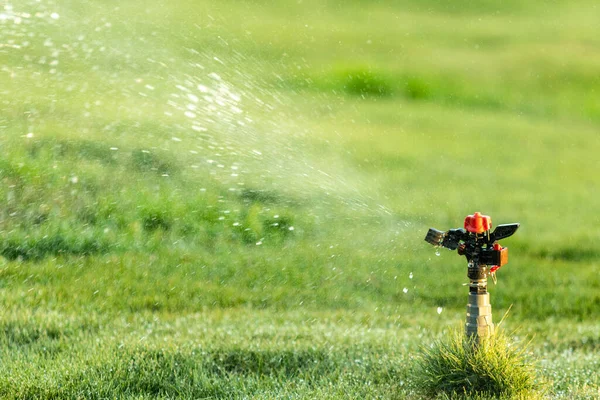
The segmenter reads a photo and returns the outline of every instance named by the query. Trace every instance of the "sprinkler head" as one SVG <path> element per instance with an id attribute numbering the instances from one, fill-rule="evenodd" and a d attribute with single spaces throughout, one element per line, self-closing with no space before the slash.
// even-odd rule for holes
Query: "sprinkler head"
<path id="1" fill-rule="evenodd" d="M 499 225 L 493 232 L 490 232 L 492 227 L 491 217 L 478 212 L 467 216 L 464 221 L 464 228 L 451 229 L 447 231 L 442 231 L 432 228 L 430 228 L 424 240 L 435 246 L 439 246 L 452 250 L 458 250 L 458 255 L 464 255 L 470 264 L 496 267 L 494 271 L 508 262 L 508 249 L 499 245 L 498 241 L 513 235 L 521 224 L 516 223 Z"/>
<path id="2" fill-rule="evenodd" d="M 491 233 L 492 222 L 489 216 L 477 212 L 466 217 L 464 221 L 464 228 L 451 229 L 447 231 L 440 231 L 431 227 L 425 238 L 427 242 L 435 246 L 442 247 L 452 250 L 457 250 L 458 255 L 464 255 L 468 260 L 469 296 L 467 307 L 466 332 L 467 336 L 480 338 L 492 335 L 494 331 L 489 294 L 487 290 L 487 279 L 490 275 L 495 279 L 495 274 L 497 270 L 508 262 L 508 248 L 501 246 L 498 241 L 513 235 L 519 227 L 518 223 L 500 225 Z"/>

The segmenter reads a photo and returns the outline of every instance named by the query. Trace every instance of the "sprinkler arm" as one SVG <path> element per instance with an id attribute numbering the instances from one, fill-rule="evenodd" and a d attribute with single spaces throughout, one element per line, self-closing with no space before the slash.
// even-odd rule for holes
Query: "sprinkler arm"
<path id="1" fill-rule="evenodd" d="M 447 248 L 451 250 L 455 250 L 459 247 L 460 242 L 465 240 L 467 235 L 466 230 L 462 228 L 452 229 L 445 232 L 432 228 L 430 228 L 426 236 L 425 241 L 435 246 L 439 246 Z"/>
<path id="2" fill-rule="evenodd" d="M 492 242 L 506 238 L 512 236 L 516 232 L 520 225 L 519 223 L 513 223 L 511 224 L 506 224 L 498 225 L 494 231 L 490 236 Z"/>
<path id="3" fill-rule="evenodd" d="M 425 241 L 435 246 L 440 246 L 452 250 L 456 250 L 462 242 L 466 242 L 468 239 L 469 233 L 463 228 L 452 229 L 444 232 L 433 228 L 430 228 L 426 236 Z M 498 225 L 494 231 L 490 235 L 489 243 L 493 243 L 496 241 L 512 236 L 520 226 L 519 222 L 518 223 L 508 224 Z"/>

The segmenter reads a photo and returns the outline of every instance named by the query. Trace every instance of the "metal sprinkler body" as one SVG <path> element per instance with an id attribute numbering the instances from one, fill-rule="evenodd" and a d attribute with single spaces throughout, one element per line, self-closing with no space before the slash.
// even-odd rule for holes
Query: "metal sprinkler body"
<path id="1" fill-rule="evenodd" d="M 497 270 L 508 262 L 508 248 L 501 246 L 498 241 L 513 235 L 519 227 L 519 223 L 499 225 L 494 231 L 490 233 L 492 226 L 491 218 L 478 212 L 466 217 L 464 223 L 464 228 L 452 229 L 444 232 L 431 228 L 424 240 L 435 246 L 440 246 L 452 250 L 457 250 L 458 254 L 466 257 L 468 262 L 469 294 L 467 306 L 466 327 L 466 335 L 476 339 L 478 343 L 481 338 L 488 337 L 494 334 L 490 298 L 487 288 L 487 280 L 490 276 L 494 278 Z"/>

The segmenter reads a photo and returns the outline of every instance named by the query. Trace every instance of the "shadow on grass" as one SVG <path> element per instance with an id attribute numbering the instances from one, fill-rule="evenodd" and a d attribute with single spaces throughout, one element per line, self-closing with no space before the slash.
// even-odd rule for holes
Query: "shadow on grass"
<path id="1" fill-rule="evenodd" d="M 546 248 L 534 253 L 534 255 L 541 258 L 566 261 L 571 262 L 578 262 L 593 261 L 600 258 L 600 250 L 594 248 L 576 247 L 560 247 L 558 248 Z"/>
<path id="2" fill-rule="evenodd" d="M 94 160 L 106 165 L 111 165 L 116 163 L 115 152 L 111 150 L 109 145 L 99 142 L 87 140 L 64 140 L 43 138 L 35 140 L 28 148 L 29 155 L 33 158 L 37 158 L 46 153 L 53 158 L 77 158 L 87 160 Z"/>
<path id="3" fill-rule="evenodd" d="M 27 345 L 42 341 L 50 341 L 57 340 L 62 337 L 68 335 L 68 332 L 56 325 L 50 325 L 44 326 L 40 324 L 25 323 L 13 321 L 4 321 L 0 323 L 0 341 L 10 345 L 24 346 Z"/>
<path id="4" fill-rule="evenodd" d="M 206 365 L 209 371 L 216 374 L 235 374 L 242 375 L 275 376 L 289 378 L 300 376 L 306 377 L 323 375 L 336 368 L 335 364 L 327 352 L 319 350 L 297 350 L 265 351 L 238 349 L 215 351 L 207 355 Z"/>
<path id="5" fill-rule="evenodd" d="M 69 383 L 78 385 L 77 393 L 91 393 L 94 389 L 91 385 L 103 381 L 101 387 L 112 388 L 106 393 L 112 395 L 165 396 L 170 398 L 181 396 L 188 398 L 230 398 L 236 394 L 248 396 L 259 389 L 262 378 L 271 378 L 318 377 L 335 367 L 333 362 L 325 352 L 316 350 L 285 351 L 259 351 L 238 349 L 186 354 L 180 352 L 157 349 L 135 348 L 117 352 L 113 362 L 100 366 L 94 372 Z"/>
<path id="6" fill-rule="evenodd" d="M 51 236 L 45 236 L 41 238 L 32 238 L 28 237 L 20 238 L 10 238 L 6 239 L 0 243 L 0 255 L 9 260 L 15 260 L 20 259 L 25 261 L 32 260 L 37 261 L 49 256 L 65 255 L 86 256 L 97 254 L 105 254 L 109 252 L 111 246 L 107 243 L 91 238 L 68 237 L 59 233 Z"/>
<path id="7" fill-rule="evenodd" d="M 382 385 L 395 388 L 399 379 L 406 379 L 396 370 L 390 370 L 391 360 L 381 354 L 365 354 L 365 350 L 331 353 L 327 350 L 310 348 L 298 349 L 263 350 L 234 348 L 224 349 L 181 351 L 175 348 L 165 349 L 137 345 L 132 347 L 121 347 L 87 358 L 76 355 L 68 371 L 57 365 L 49 365 L 42 374 L 52 379 L 39 379 L 34 376 L 28 376 L 17 384 L 13 381 L 0 381 L 0 394 L 10 398 L 36 398 L 40 399 L 79 398 L 99 399 L 106 398 L 246 398 L 269 389 L 297 384 L 307 387 L 319 388 L 325 381 L 332 386 L 349 382 L 366 382 L 370 385 Z"/>
<path id="8" fill-rule="evenodd" d="M 179 171 L 176 161 L 171 157 L 164 154 L 159 154 L 151 152 L 147 150 L 134 150 L 131 154 L 131 166 L 136 171 L 144 173 L 154 173 L 160 175 L 167 175 L 171 176 Z"/>
<path id="9" fill-rule="evenodd" d="M 358 69 L 347 71 L 339 72 L 339 79 L 344 89 L 348 94 L 360 96 L 365 96 L 386 97 L 392 95 L 393 92 L 392 87 L 387 78 L 380 73 L 364 68 L 366 69 Z"/>
<path id="10" fill-rule="evenodd" d="M 577 340 L 572 340 L 568 342 L 560 344 L 559 346 L 561 349 L 570 350 L 591 352 L 595 352 L 600 351 L 600 338 L 588 336 L 584 336 Z"/>
<path id="11" fill-rule="evenodd" d="M 260 189 L 247 189 L 242 190 L 240 194 L 240 199 L 246 203 L 254 203 L 275 204 L 281 202 L 281 198 L 277 192 L 268 190 Z"/>
<path id="12" fill-rule="evenodd" d="M 26 313 L 6 316 L 0 320 L 0 347 L 10 349 L 11 353 L 17 352 L 22 354 L 39 355 L 46 359 L 53 359 L 62 355 L 72 347 L 68 342 L 76 339 L 73 338 L 96 333 L 99 328 L 98 324 L 86 319 L 73 319 L 61 315 L 45 316 L 37 316 Z"/>

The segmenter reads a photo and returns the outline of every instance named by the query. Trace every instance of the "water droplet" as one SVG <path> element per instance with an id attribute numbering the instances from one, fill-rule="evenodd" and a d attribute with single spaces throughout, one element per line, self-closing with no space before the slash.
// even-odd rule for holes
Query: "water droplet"
<path id="1" fill-rule="evenodd" d="M 442 255 L 441 254 L 439 250 L 440 249 L 436 249 L 435 255 L 438 256 Z"/>
<path id="2" fill-rule="evenodd" d="M 405 287 L 403 290 L 404 293 L 408 293 L 408 288 Z"/>

